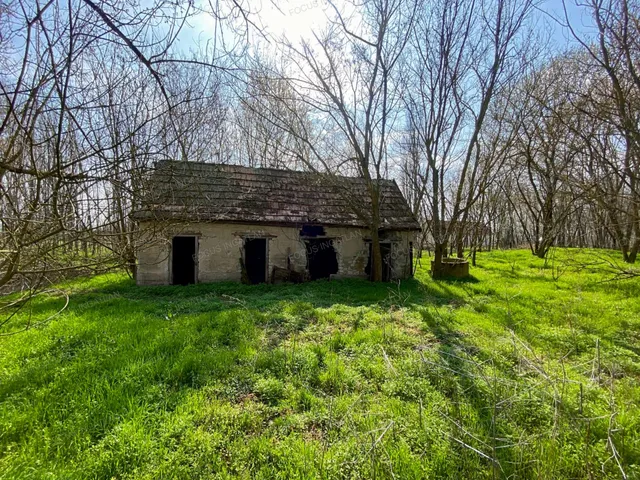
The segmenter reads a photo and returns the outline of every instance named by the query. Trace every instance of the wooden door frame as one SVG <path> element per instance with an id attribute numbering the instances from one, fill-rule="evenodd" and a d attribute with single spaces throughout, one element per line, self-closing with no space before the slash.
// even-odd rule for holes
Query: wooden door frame
<path id="1" fill-rule="evenodd" d="M 199 284 L 199 250 L 200 236 L 193 234 L 180 234 L 178 235 L 173 235 L 171 238 L 170 248 L 169 263 L 169 284 L 174 286 L 173 269 L 173 242 L 174 238 L 178 237 L 185 238 L 194 238 L 195 247 L 194 248 L 194 284 Z"/>
<path id="2" fill-rule="evenodd" d="M 269 260 L 269 253 L 270 249 L 269 247 L 271 238 L 274 238 L 274 236 L 256 236 L 247 235 L 243 236 L 242 257 L 243 264 L 245 269 L 247 268 L 246 257 L 246 245 L 247 241 L 254 240 L 265 240 L 265 277 L 264 283 L 269 283 L 270 279 L 269 270 L 270 261 Z"/>
<path id="3" fill-rule="evenodd" d="M 389 274 L 389 279 L 382 281 L 388 282 L 392 281 L 393 268 L 391 264 L 391 260 L 393 259 L 393 254 L 396 247 L 396 242 L 392 240 L 386 240 L 386 239 L 379 242 L 382 250 L 382 245 L 389 245 L 389 254 L 390 260 L 388 264 Z M 368 262 L 371 261 L 371 268 L 373 267 L 372 250 L 372 241 L 369 239 L 365 239 L 364 241 L 367 246 L 368 256 Z M 368 275 L 370 281 L 372 274 L 372 270 L 371 269 Z M 384 263 L 384 258 L 382 258 L 382 259 Z M 383 267 L 384 270 L 384 264 Z"/>

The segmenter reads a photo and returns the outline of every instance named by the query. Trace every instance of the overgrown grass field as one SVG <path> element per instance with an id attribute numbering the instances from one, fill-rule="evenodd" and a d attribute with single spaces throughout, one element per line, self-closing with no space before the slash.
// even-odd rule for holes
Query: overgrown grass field
<path id="1" fill-rule="evenodd" d="M 424 258 L 415 279 L 398 284 L 374 284 L 364 281 L 322 281 L 299 285 L 262 285 L 216 284 L 181 287 L 137 287 L 123 275 L 107 275 L 60 285 L 60 291 L 38 297 L 12 319 L 13 329 L 44 321 L 68 304 L 60 314 L 26 332 L 0 338 L 0 478 L 128 478 L 359 478 L 376 479 L 449 478 L 639 478 L 640 468 L 640 278 L 614 281 L 601 260 L 608 252 L 558 251 L 546 262 L 522 251 L 480 253 L 470 281 L 432 281 Z"/>

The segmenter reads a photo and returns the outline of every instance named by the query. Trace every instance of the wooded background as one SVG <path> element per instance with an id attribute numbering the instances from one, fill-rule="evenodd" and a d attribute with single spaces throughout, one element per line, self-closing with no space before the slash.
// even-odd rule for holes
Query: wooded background
<path id="1" fill-rule="evenodd" d="M 636 0 L 584 0 L 578 4 L 589 28 L 562 14 L 549 17 L 534 0 L 387 0 L 328 2 L 322 12 L 327 24 L 300 41 L 268 34 L 255 4 L 238 0 L 204 3 L 77 0 L 47 2 L 16 0 L 0 5 L 0 289 L 35 291 L 64 276 L 125 267 L 135 276 L 135 252 L 141 244 L 159 240 L 161 235 L 140 235 L 131 215 L 144 196 L 149 171 L 157 160 L 170 159 L 310 170 L 332 175 L 357 175 L 366 178 L 369 195 L 366 213 L 374 245 L 374 279 L 380 279 L 381 260 L 378 242 L 380 178 L 395 178 L 424 229 L 420 245 L 435 252 L 436 272 L 443 255 L 473 256 L 478 249 L 528 247 L 541 258 L 554 246 L 617 248 L 624 262 L 635 263 L 640 246 L 640 6 Z M 193 19 L 204 16 L 214 25 L 210 37 L 186 46 L 178 41 Z M 548 24 L 559 25 L 570 40 L 562 50 L 550 45 Z"/>

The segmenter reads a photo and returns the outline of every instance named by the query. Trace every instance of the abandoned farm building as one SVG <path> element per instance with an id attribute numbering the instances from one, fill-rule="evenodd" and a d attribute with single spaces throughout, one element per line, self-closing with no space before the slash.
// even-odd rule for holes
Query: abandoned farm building
<path id="1" fill-rule="evenodd" d="M 142 285 L 199 283 L 221 281 L 241 281 L 251 283 L 313 280 L 323 278 L 369 277 L 371 268 L 371 245 L 369 224 L 366 218 L 372 204 L 363 178 L 341 177 L 306 172 L 179 161 L 159 161 L 150 177 L 140 208 L 135 214 L 144 243 L 138 252 L 137 282 Z M 379 231 L 383 261 L 383 276 L 386 281 L 411 277 L 414 236 L 421 229 L 394 180 L 383 180 L 380 186 L 381 227 Z"/>

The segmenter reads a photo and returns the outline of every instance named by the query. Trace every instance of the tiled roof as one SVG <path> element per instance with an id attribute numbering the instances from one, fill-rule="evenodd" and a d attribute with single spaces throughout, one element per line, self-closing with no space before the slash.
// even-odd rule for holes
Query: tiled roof
<path id="1" fill-rule="evenodd" d="M 135 215 L 138 220 L 175 219 L 192 221 L 220 221 L 244 223 L 282 224 L 318 224 L 340 226 L 367 227 L 371 201 L 363 178 L 338 176 L 298 171 L 179 161 L 160 161 L 151 176 L 142 207 Z M 381 195 L 381 227 L 387 229 L 420 229 L 395 181 L 382 179 L 380 187 Z"/>

